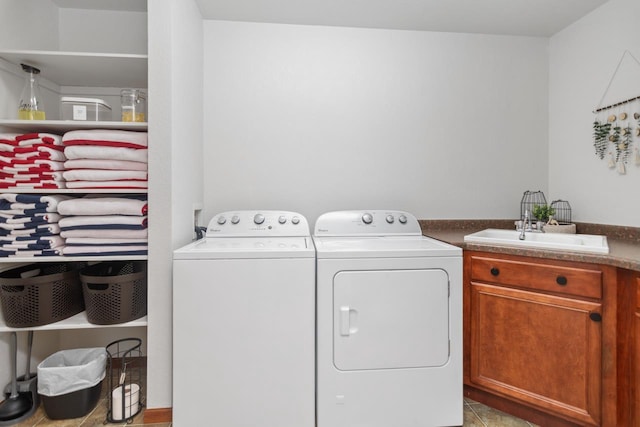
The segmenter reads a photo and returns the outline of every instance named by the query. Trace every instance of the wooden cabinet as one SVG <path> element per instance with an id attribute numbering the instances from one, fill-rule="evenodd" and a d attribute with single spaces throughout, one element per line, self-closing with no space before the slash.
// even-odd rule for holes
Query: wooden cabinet
<path id="1" fill-rule="evenodd" d="M 634 322 L 633 345 L 633 358 L 631 374 L 632 382 L 631 388 L 632 400 L 632 406 L 633 426 L 640 426 L 640 276 L 637 276 L 635 282 L 635 290 L 636 296 L 635 301 Z"/>
<path id="2" fill-rule="evenodd" d="M 595 265 L 475 252 L 465 252 L 465 379 L 468 395 L 482 400 L 483 393 L 502 400 L 501 404 L 486 402 L 542 425 L 615 425 L 615 404 L 609 405 L 608 392 L 615 389 L 615 346 L 607 347 L 609 340 L 615 342 L 615 269 Z"/>

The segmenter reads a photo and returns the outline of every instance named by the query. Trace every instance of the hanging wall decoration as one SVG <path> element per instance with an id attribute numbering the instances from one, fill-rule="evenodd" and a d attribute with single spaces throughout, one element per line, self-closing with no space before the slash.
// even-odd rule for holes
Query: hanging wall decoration
<path id="1" fill-rule="evenodd" d="M 593 112 L 596 116 L 593 125 L 593 144 L 596 156 L 602 160 L 607 158 L 607 164 L 610 169 L 616 169 L 619 174 L 626 174 L 626 166 L 633 150 L 635 165 L 640 166 L 640 96 L 624 100 L 610 105 L 602 106 L 603 101 L 607 94 L 624 58 L 628 54 L 640 67 L 640 61 L 629 52 L 625 51 L 622 56 L 597 108 Z"/>

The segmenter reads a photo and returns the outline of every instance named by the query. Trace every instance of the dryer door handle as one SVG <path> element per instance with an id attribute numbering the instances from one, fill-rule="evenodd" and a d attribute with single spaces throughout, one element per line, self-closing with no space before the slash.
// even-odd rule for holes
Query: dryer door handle
<path id="1" fill-rule="evenodd" d="M 356 325 L 357 315 L 357 311 L 348 306 L 340 306 L 340 336 L 349 336 L 357 331 L 358 329 Z"/>

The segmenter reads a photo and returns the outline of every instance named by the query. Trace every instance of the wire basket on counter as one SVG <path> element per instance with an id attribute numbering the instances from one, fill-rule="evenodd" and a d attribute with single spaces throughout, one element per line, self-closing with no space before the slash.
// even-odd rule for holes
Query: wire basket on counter
<path id="1" fill-rule="evenodd" d="M 551 202 L 551 207 L 554 211 L 553 217 L 559 224 L 564 225 L 572 223 L 571 211 L 571 207 L 568 201 L 562 200 L 556 200 Z"/>
<path id="2" fill-rule="evenodd" d="M 528 211 L 531 218 L 533 210 L 535 206 L 546 206 L 547 204 L 545 196 L 542 191 L 530 191 L 525 191 L 521 200 L 520 218 L 524 218 L 526 212 Z"/>

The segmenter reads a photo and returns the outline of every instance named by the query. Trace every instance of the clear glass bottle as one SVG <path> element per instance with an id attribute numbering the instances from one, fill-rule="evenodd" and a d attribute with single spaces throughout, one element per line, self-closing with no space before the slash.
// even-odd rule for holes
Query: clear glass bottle
<path id="1" fill-rule="evenodd" d="M 37 68 L 26 64 L 21 64 L 23 70 L 27 73 L 26 78 L 25 85 L 22 92 L 18 110 L 18 118 L 22 120 L 45 120 L 45 112 L 43 108 L 41 95 L 40 94 L 38 75 L 41 71 Z"/>
<path id="2" fill-rule="evenodd" d="M 121 89 L 121 96 L 122 122 L 146 122 L 146 94 L 140 90 L 134 89 Z"/>

